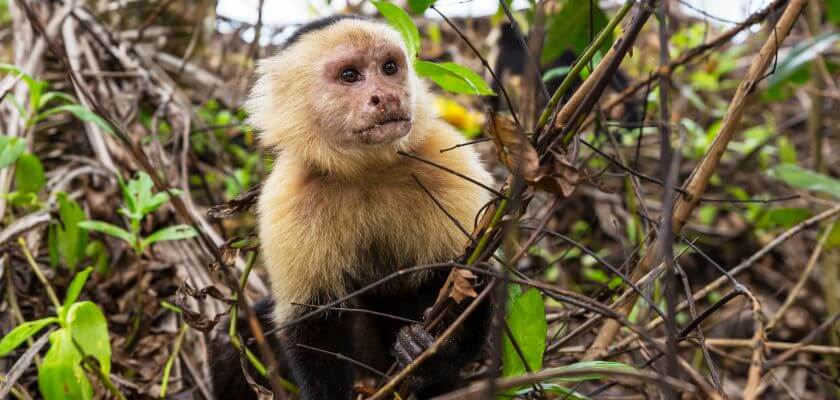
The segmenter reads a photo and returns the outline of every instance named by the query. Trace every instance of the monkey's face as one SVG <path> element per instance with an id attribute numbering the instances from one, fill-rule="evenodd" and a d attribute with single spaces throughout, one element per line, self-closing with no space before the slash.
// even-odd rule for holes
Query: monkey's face
<path id="1" fill-rule="evenodd" d="M 328 128 L 322 131 L 337 135 L 335 139 L 339 145 L 352 147 L 393 143 L 409 134 L 412 124 L 412 92 L 409 78 L 410 68 L 402 48 L 390 43 L 384 43 L 359 45 L 351 42 L 328 51 L 324 58 L 320 70 L 320 85 L 313 86 L 317 93 L 312 97 L 318 100 L 312 105 L 321 111 L 316 114 L 331 116 L 320 120 Z"/>
<path id="2" fill-rule="evenodd" d="M 261 131 L 260 142 L 267 147 L 281 149 L 294 156 L 303 158 L 325 171 L 351 173 L 360 173 L 375 164 L 379 166 L 399 160 L 397 150 L 404 150 L 423 139 L 422 132 L 412 128 L 428 118 L 428 107 L 422 83 L 412 69 L 400 34 L 385 24 L 361 20 L 342 20 L 317 29 L 305 32 L 275 56 L 261 61 L 258 68 L 258 79 L 253 87 L 246 106 L 250 114 L 249 122 Z"/>

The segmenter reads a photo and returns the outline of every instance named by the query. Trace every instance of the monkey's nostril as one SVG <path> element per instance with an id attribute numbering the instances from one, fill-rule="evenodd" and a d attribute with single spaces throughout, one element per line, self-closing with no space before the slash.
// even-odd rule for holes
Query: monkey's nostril
<path id="1" fill-rule="evenodd" d="M 373 95 L 370 100 L 372 105 L 379 105 L 380 101 L 380 99 L 378 95 Z"/>

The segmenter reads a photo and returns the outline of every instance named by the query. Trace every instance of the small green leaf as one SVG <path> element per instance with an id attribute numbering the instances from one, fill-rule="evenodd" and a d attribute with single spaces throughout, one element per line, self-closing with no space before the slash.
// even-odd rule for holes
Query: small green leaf
<path id="1" fill-rule="evenodd" d="M 784 207 L 782 208 L 775 208 L 767 210 L 756 222 L 756 226 L 761 229 L 770 229 L 778 227 L 787 229 L 805 220 L 811 216 L 811 212 L 807 209 L 803 208 L 790 208 Z"/>
<path id="2" fill-rule="evenodd" d="M 136 178 L 127 182 L 124 187 L 124 194 L 126 205 L 131 213 L 130 217 L 137 219 L 141 219 L 145 214 L 143 211 L 144 207 L 150 204 L 152 197 L 154 183 L 150 176 L 146 173 L 141 171 L 137 173 Z"/>
<path id="3" fill-rule="evenodd" d="M 165 192 L 159 192 L 148 198 L 143 199 L 144 203 L 140 205 L 140 210 L 143 215 L 151 213 L 155 211 L 163 204 L 169 200 L 169 193 Z M 178 196 L 182 191 L 175 189 L 168 189 L 172 194 Z"/>
<path id="4" fill-rule="evenodd" d="M 573 51 L 575 55 L 581 55 L 588 45 L 608 23 L 607 17 L 596 3 L 591 18 L 590 14 L 590 3 L 583 1 L 567 0 L 562 3 L 560 11 L 548 17 L 545 43 L 541 58 L 542 64 L 547 64 L 561 56 L 565 51 Z M 611 35 L 599 49 L 604 55 L 612 45 L 613 40 Z"/>
<path id="5" fill-rule="evenodd" d="M 37 109 L 41 109 L 52 101 L 56 101 L 60 100 L 69 103 L 75 103 L 75 99 L 71 96 L 63 92 L 53 91 L 45 93 L 41 98 Z"/>
<path id="6" fill-rule="evenodd" d="M 795 75 L 801 70 L 803 66 L 825 51 L 831 48 L 840 38 L 840 33 L 834 32 L 827 32 L 812 38 L 808 38 L 796 44 L 778 64 L 773 73 L 768 80 L 767 90 L 772 91 L 778 91 L 782 84 L 792 80 Z M 803 76 L 808 78 L 807 74 Z"/>
<path id="7" fill-rule="evenodd" d="M 38 369 L 38 386 L 42 396 L 46 400 L 87 400 L 92 398 L 93 394 L 91 385 L 81 365 L 82 356 L 76 348 L 70 330 L 63 328 L 50 333 L 50 348 L 45 355 L 41 365 Z"/>
<path id="8" fill-rule="evenodd" d="M 0 357 L 4 357 L 23 343 L 28 338 L 35 334 L 48 324 L 58 322 L 57 317 L 48 317 L 42 319 L 24 322 L 16 327 L 0 340 Z"/>
<path id="9" fill-rule="evenodd" d="M 826 11 L 826 15 L 830 21 L 835 24 L 840 25 L 840 0 L 826 0 L 825 3 Z"/>
<path id="10" fill-rule="evenodd" d="M 95 271 L 101 275 L 107 275 L 109 264 L 108 253 L 103 242 L 100 240 L 94 240 L 89 243 L 85 249 L 84 255 L 94 260 Z"/>
<path id="11" fill-rule="evenodd" d="M 554 79 L 558 79 L 562 78 L 570 72 L 571 68 L 570 66 L 563 66 L 557 67 L 544 72 L 542 79 L 544 82 L 548 82 Z"/>
<path id="12" fill-rule="evenodd" d="M 840 223 L 835 223 L 833 228 L 828 237 L 825 244 L 825 248 L 828 249 L 840 248 Z"/>
<path id="13" fill-rule="evenodd" d="M 134 244 L 135 239 L 132 234 L 121 228 L 105 222 L 99 221 L 86 220 L 78 223 L 78 226 L 84 229 L 100 232 L 123 240 L 130 244 Z"/>
<path id="14" fill-rule="evenodd" d="M 48 228 L 48 253 L 50 266 L 54 268 L 57 267 L 60 260 L 60 255 L 58 234 L 57 232 L 59 228 L 57 224 L 51 224 Z"/>
<path id="15" fill-rule="evenodd" d="M 840 199 L 840 181 L 829 176 L 805 169 L 793 164 L 781 164 L 770 170 L 769 174 L 774 177 L 781 180 L 791 186 L 801 189 L 826 193 L 836 198 Z"/>
<path id="16" fill-rule="evenodd" d="M 373 4 L 391 26 L 401 34 L 405 42 L 410 60 L 413 60 L 419 52 L 421 43 L 419 32 L 416 26 L 409 15 L 400 7 L 386 1 L 372 1 Z"/>
<path id="17" fill-rule="evenodd" d="M 541 369 L 547 329 L 544 304 L 541 294 L 537 289 L 531 288 L 523 292 L 519 285 L 511 285 L 510 290 L 506 320 L 513 337 L 520 349 L 531 371 L 536 371 Z M 502 377 L 508 377 L 518 375 L 527 371 L 520 357 L 509 338 L 505 335 L 504 344 Z"/>
<path id="18" fill-rule="evenodd" d="M 563 371 L 572 372 L 576 370 L 603 370 L 604 372 L 619 371 L 636 371 L 632 366 L 620 362 L 598 361 L 583 361 L 566 366 L 549 369 L 552 371 Z M 606 374 L 592 373 L 591 372 L 575 376 L 557 378 L 552 381 L 571 382 L 575 382 L 604 379 Z"/>
<path id="19" fill-rule="evenodd" d="M 63 259 L 69 269 L 74 271 L 79 261 L 83 256 L 84 249 L 87 245 L 88 237 L 87 231 L 79 228 L 78 223 L 86 219 L 86 215 L 77 202 L 68 197 L 66 193 L 60 192 L 56 195 L 61 222 L 55 227 L 58 253 Z"/>
<path id="20" fill-rule="evenodd" d="M 0 135 L 0 169 L 7 167 L 15 162 L 24 151 L 26 147 L 26 143 L 22 138 Z"/>
<path id="21" fill-rule="evenodd" d="M 491 89 L 480 75 L 468 68 L 458 64 L 450 62 L 442 63 L 436 63 L 420 60 L 416 60 L 414 64 L 415 69 L 418 75 L 428 78 L 446 90 L 451 92 L 472 95 L 495 95 L 495 92 Z"/>
<path id="22" fill-rule="evenodd" d="M 68 112 L 72 114 L 77 118 L 83 121 L 90 122 L 96 125 L 111 135 L 116 135 L 115 131 L 107 121 L 89 109 L 79 104 L 67 104 L 52 108 L 37 115 L 34 119 L 35 122 L 42 120 L 50 116 L 64 112 Z"/>
<path id="23" fill-rule="evenodd" d="M 2 63 L 0 63 L 0 72 L 4 72 L 12 74 L 16 77 L 21 77 L 21 78 L 27 86 L 30 92 L 30 101 L 32 106 L 35 106 L 40 103 L 39 99 L 43 90 L 46 86 L 46 82 L 40 81 L 28 74 L 24 72 L 19 68 L 13 65 Z M 33 110 L 37 108 L 33 107 Z"/>
<path id="24" fill-rule="evenodd" d="M 74 304 L 70 307 L 67 316 L 67 323 L 73 338 L 82 350 L 85 355 L 92 356 L 98 360 L 102 372 L 107 375 L 110 373 L 111 365 L 111 348 L 106 319 L 98 306 L 92 302 L 88 301 L 83 301 Z"/>
<path id="25" fill-rule="evenodd" d="M 153 243 L 161 241 L 178 240 L 195 237 L 197 233 L 193 227 L 188 225 L 177 225 L 160 229 L 142 240 L 142 247 L 144 248 Z"/>
<path id="26" fill-rule="evenodd" d="M 38 157 L 30 153 L 22 153 L 16 162 L 15 177 L 15 183 L 16 189 L 20 192 L 37 194 L 44 186 L 46 179 L 43 167 Z"/>
<path id="27" fill-rule="evenodd" d="M 77 299 L 87 280 L 93 269 L 92 267 L 88 267 L 76 274 L 68 287 L 63 305 L 65 308 L 69 308 Z"/>
<path id="28" fill-rule="evenodd" d="M 425 10 L 435 3 L 436 0 L 408 0 L 409 7 L 414 13 L 419 14 L 423 13 Z"/>

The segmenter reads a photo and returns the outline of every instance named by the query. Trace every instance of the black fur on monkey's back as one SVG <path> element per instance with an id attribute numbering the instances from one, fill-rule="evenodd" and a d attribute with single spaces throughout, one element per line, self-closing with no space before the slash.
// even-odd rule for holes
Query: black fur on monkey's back
<path id="1" fill-rule="evenodd" d="M 303 375 L 316 374 L 319 388 L 300 386 L 300 397 L 304 399 L 318 399 L 312 393 L 332 399 L 350 399 L 355 397 L 354 382 L 360 378 L 381 379 L 372 373 L 333 356 L 302 348 L 290 348 L 282 337 L 297 336 L 295 342 L 305 342 L 308 346 L 342 354 L 385 373 L 398 357 L 411 359 L 418 354 L 393 354 L 392 343 L 410 336 L 397 334 L 406 322 L 375 315 L 344 311 L 328 311 L 326 315 L 316 316 L 285 329 L 281 335 L 268 335 L 267 341 L 280 365 L 280 376 L 297 384 L 313 381 Z M 431 358 L 426 361 L 409 381 L 414 386 L 417 399 L 424 399 L 453 390 L 464 384 L 457 367 L 480 359 L 491 310 L 490 303 L 476 310 L 465 322 L 464 326 Z M 356 298 L 339 307 L 369 310 L 422 322 L 425 307 L 433 303 L 448 273 L 440 270 L 436 275 L 414 293 L 394 294 L 388 297 L 376 292 Z M 242 371 L 239 355 L 223 334 L 224 338 L 214 342 L 211 347 L 211 370 L 215 393 L 218 399 L 258 399 L 255 393 L 248 383 Z M 268 297 L 254 305 L 254 311 L 264 331 L 272 330 L 276 326 L 270 314 L 274 304 Z M 269 388 L 268 381 L 248 365 L 249 373 L 260 385 Z M 251 337 L 247 322 L 241 316 L 238 324 L 246 341 Z M 339 391 L 325 394 L 320 390 L 325 387 L 335 387 Z M 464 307 L 456 307 L 450 316 L 454 318 Z"/>

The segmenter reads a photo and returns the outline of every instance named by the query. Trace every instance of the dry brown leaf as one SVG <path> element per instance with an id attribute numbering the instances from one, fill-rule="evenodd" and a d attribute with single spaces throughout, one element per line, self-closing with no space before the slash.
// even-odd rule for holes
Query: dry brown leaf
<path id="1" fill-rule="evenodd" d="M 454 276 L 454 283 L 450 292 L 450 296 L 457 304 L 467 298 L 474 298 L 478 296 L 478 294 L 475 289 L 472 282 L 477 276 L 468 270 L 460 269 L 456 269 Z"/>
<path id="2" fill-rule="evenodd" d="M 527 139 L 526 135 L 518 127 L 512 119 L 494 113 L 489 119 L 485 130 L 495 143 L 498 159 L 513 173 L 519 173 L 529 185 L 541 190 L 566 197 L 570 196 L 579 181 L 579 171 L 575 166 L 559 154 L 555 154 L 553 165 L 540 166 L 539 157 L 536 151 Z"/>
<path id="3" fill-rule="evenodd" d="M 539 168 L 539 158 L 536 151 L 527 139 L 526 135 L 519 128 L 513 120 L 498 114 L 492 114 L 487 123 L 485 130 L 492 139 L 495 145 L 498 158 L 512 173 L 521 175 L 526 178 L 535 176 Z"/>
<path id="4" fill-rule="evenodd" d="M 553 166 L 546 166 L 540 167 L 539 172 L 533 178 L 525 177 L 528 183 L 541 190 L 566 197 L 570 196 L 579 182 L 580 176 L 579 170 L 571 163 L 559 155 L 555 155 Z"/>

